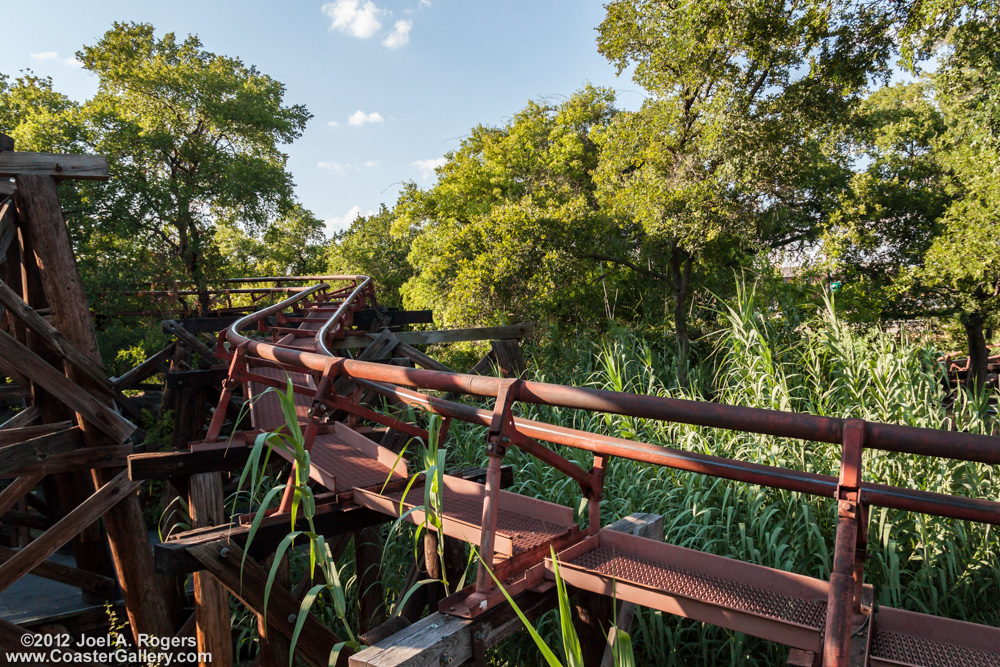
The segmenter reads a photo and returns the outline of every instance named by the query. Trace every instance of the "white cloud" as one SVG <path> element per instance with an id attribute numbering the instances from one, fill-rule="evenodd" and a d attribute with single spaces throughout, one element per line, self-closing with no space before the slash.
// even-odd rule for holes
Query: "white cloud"
<path id="1" fill-rule="evenodd" d="M 352 166 L 348 163 L 344 165 L 334 161 L 322 161 L 317 163 L 317 167 L 324 169 L 335 175 L 342 176 L 346 175 L 347 170 Z"/>
<path id="2" fill-rule="evenodd" d="M 347 229 L 358 217 L 374 215 L 375 210 L 362 211 L 359 205 L 354 205 L 342 216 L 337 216 L 327 217 L 324 221 L 328 235 Z"/>
<path id="3" fill-rule="evenodd" d="M 76 68 L 80 68 L 84 67 L 83 62 L 74 57 L 64 59 L 64 63 L 69 66 Z"/>
<path id="4" fill-rule="evenodd" d="M 420 160 L 411 163 L 411 166 L 415 166 L 419 168 L 421 172 L 421 177 L 425 180 L 431 178 L 434 174 L 435 169 L 439 167 L 444 166 L 447 162 L 445 158 L 441 157 L 436 159 Z"/>
<path id="5" fill-rule="evenodd" d="M 377 168 L 380 167 L 380 161 L 378 160 L 369 160 L 364 163 L 364 166 L 367 167 Z"/>
<path id="6" fill-rule="evenodd" d="M 393 49 L 399 48 L 409 42 L 409 33 L 413 24 L 411 20 L 398 20 L 395 24 L 391 33 L 382 41 L 382 45 L 388 48 Z"/>
<path id="7" fill-rule="evenodd" d="M 348 124 L 354 126 L 360 126 L 366 123 L 379 123 L 384 122 L 384 118 L 377 112 L 365 113 L 358 109 L 356 112 L 348 117 Z"/>
<path id="8" fill-rule="evenodd" d="M 429 0 L 420 0 L 419 2 L 419 6 L 422 7 L 430 7 L 431 5 L 431 1 Z"/>
<path id="9" fill-rule="evenodd" d="M 385 14 L 385 10 L 379 8 L 370 0 L 336 0 L 325 4 L 322 8 L 323 13 L 330 17 L 331 21 L 330 29 L 340 31 L 362 39 L 372 38 L 382 25 L 379 17 Z"/>
<path id="10" fill-rule="evenodd" d="M 340 124 L 336 121 L 329 121 L 328 124 L 329 127 L 336 127 Z"/>
<path id="11" fill-rule="evenodd" d="M 58 53 L 55 51 L 49 51 L 45 52 L 34 53 L 30 54 L 30 58 L 36 60 L 49 60 L 54 59 L 58 57 Z"/>

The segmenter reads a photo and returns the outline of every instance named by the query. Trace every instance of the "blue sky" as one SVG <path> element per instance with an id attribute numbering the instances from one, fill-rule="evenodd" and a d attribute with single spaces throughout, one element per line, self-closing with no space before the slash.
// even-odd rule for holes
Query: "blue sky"
<path id="1" fill-rule="evenodd" d="M 304 103 L 314 115 L 301 139 L 286 148 L 299 199 L 333 231 L 346 227 L 357 214 L 376 211 L 381 203 L 394 204 L 401 183 L 410 179 L 425 187 L 434 183 L 433 167 L 475 124 L 500 125 L 531 99 L 561 99 L 588 83 L 616 88 L 620 107 L 634 110 L 642 102 L 641 90 L 625 75 L 616 78 L 614 68 L 597 52 L 595 29 L 605 12 L 598 0 L 551 0 L 486 2 L 478 0 L 366 0 L 239 2 L 173 0 L 169 2 L 93 2 L 36 0 L 31 3 L 8 3 L 4 10 L 5 36 L 0 42 L 0 72 L 13 76 L 27 68 L 52 78 L 57 89 L 81 101 L 96 91 L 96 78 L 79 68 L 72 55 L 84 44 L 94 44 L 115 20 L 153 23 L 159 33 L 198 34 L 207 50 L 239 58 L 287 85 L 286 103 Z"/>

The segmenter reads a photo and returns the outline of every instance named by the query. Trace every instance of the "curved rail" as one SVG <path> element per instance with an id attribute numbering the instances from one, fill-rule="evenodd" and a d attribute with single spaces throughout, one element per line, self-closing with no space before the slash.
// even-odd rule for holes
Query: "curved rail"
<path id="1" fill-rule="evenodd" d="M 529 403 L 600 412 L 835 444 L 843 443 L 846 419 L 663 397 L 658 397 L 524 380 L 517 386 L 512 400 Z M 296 350 L 261 341 L 254 341 L 239 333 L 245 325 L 275 313 L 313 292 L 300 293 L 238 321 L 226 331 L 227 340 L 234 346 L 246 343 L 250 354 L 266 360 L 322 372 L 332 363 L 339 364 L 338 373 L 353 379 L 387 383 L 398 386 L 491 398 L 497 397 L 505 382 L 500 378 L 385 365 L 339 357 L 327 348 L 324 340 L 331 328 L 341 321 L 351 305 L 372 282 L 368 276 L 341 276 L 361 281 L 316 336 L 323 353 Z M 966 433 L 869 422 L 864 422 L 864 442 L 866 448 L 971 461 L 995 465 L 1000 464 L 1000 438 Z"/>

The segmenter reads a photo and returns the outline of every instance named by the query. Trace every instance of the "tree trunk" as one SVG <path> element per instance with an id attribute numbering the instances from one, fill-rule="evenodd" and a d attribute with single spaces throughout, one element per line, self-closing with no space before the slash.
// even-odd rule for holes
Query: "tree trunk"
<path id="1" fill-rule="evenodd" d="M 674 302 L 674 320 L 678 351 L 677 367 L 679 380 L 682 385 L 686 385 L 688 380 L 688 365 L 690 345 L 688 327 L 688 301 L 693 260 L 690 254 L 673 241 L 670 252 L 670 272 L 673 290 Z"/>
<path id="2" fill-rule="evenodd" d="M 988 360 L 988 351 L 984 329 L 984 316 L 981 311 L 962 317 L 962 323 L 966 333 L 969 350 L 969 364 L 966 379 L 966 386 L 976 391 L 981 390 L 985 385 Z"/>

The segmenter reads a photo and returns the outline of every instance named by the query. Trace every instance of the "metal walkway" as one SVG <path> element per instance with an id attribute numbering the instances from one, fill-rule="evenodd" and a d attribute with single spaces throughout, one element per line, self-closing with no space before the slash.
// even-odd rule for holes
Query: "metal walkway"
<path id="1" fill-rule="evenodd" d="M 1000 667 L 1000 629 L 888 608 L 872 608 L 866 600 L 863 576 L 869 505 L 878 505 L 1000 524 L 1000 503 L 869 484 L 862 479 L 861 454 L 865 447 L 1000 464 L 1000 441 L 995 438 L 608 392 L 400 367 L 334 356 L 327 347 L 329 341 L 351 335 L 351 314 L 374 298 L 369 279 L 354 276 L 352 285 L 326 297 L 321 285 L 239 321 L 221 336 L 216 353 L 232 362 L 221 406 L 235 386 L 246 384 L 254 429 L 273 430 L 286 423 L 277 398 L 267 387 L 285 387 L 289 378 L 296 393 L 296 413 L 311 453 L 309 476 L 342 506 L 360 506 L 396 517 L 410 510 L 407 521 L 423 523 L 421 480 L 403 498 L 407 462 L 350 426 L 370 421 L 423 436 L 420 428 L 374 412 L 359 401 L 362 391 L 378 393 L 443 416 L 488 426 L 490 466 L 485 486 L 445 475 L 443 495 L 443 533 L 474 545 L 511 593 L 550 588 L 556 573 L 549 546 L 556 550 L 560 576 L 571 586 L 781 643 L 811 654 L 816 665 L 859 665 L 849 657 L 852 642 L 864 642 L 864 665 Z M 611 455 L 831 498 L 837 500 L 839 512 L 833 578 L 828 582 L 600 528 L 598 506 L 603 494 L 604 472 Z M 519 401 L 686 422 L 842 444 L 843 458 L 839 478 L 724 459 L 586 433 L 516 418 L 511 407 Z M 498 485 L 500 460 L 510 446 L 519 447 L 578 481 L 591 513 L 588 528 L 581 531 L 570 508 L 504 491 Z M 471 617 L 505 602 L 482 564 L 475 584 L 442 602 L 441 611 Z M 547 441 L 594 451 L 594 466 L 583 471 L 542 443 Z M 496 398 L 492 412 L 444 400 L 414 389 L 430 390 Z M 273 333 L 271 342 L 249 339 L 242 331 L 254 323 Z M 207 442 L 217 438 L 220 424 L 213 422 Z M 328 419 L 336 412 L 347 417 L 347 424 Z M 265 317 L 277 316 L 278 326 L 265 326 Z"/>

